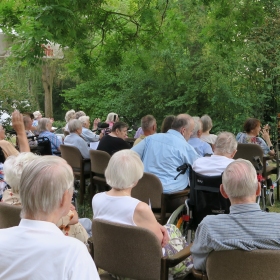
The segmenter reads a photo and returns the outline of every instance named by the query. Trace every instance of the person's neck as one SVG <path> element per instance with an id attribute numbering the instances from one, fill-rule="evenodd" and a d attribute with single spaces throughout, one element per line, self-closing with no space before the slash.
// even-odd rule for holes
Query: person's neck
<path id="1" fill-rule="evenodd" d="M 256 137 L 258 136 L 253 133 L 250 132 L 246 134 L 249 136 L 252 137 Z"/>
<path id="2" fill-rule="evenodd" d="M 111 190 L 106 193 L 113 196 L 131 196 L 131 189 L 133 188 L 123 189 L 118 189 L 112 188 Z"/>
<path id="3" fill-rule="evenodd" d="M 202 135 L 210 135 L 210 130 L 203 132 Z"/>
<path id="4" fill-rule="evenodd" d="M 55 212 L 52 213 L 47 215 L 48 214 L 40 213 L 35 216 L 36 217 L 26 215 L 24 218 L 26 219 L 40 221 L 50 222 L 56 224 L 59 220 L 60 218 L 64 216 L 63 214 Z"/>
<path id="5" fill-rule="evenodd" d="M 256 195 L 253 195 L 253 196 L 238 198 L 230 198 L 231 205 L 249 204 L 257 203 L 256 202 Z"/>
<path id="6" fill-rule="evenodd" d="M 115 132 L 111 132 L 109 135 L 113 137 L 118 137 Z"/>

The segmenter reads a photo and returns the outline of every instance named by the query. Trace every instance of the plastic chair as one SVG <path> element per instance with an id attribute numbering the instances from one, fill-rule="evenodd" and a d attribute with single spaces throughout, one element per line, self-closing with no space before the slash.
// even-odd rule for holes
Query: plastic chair
<path id="1" fill-rule="evenodd" d="M 76 179 L 80 179 L 80 203 L 83 203 L 85 191 L 85 182 L 86 178 L 90 178 L 90 170 L 86 171 L 85 169 L 85 165 L 90 163 L 90 159 L 84 159 L 81 154 L 79 149 L 73 146 L 67 145 L 62 144 L 61 146 L 60 144 L 61 154 L 62 158 L 66 160 L 67 162 L 72 168 Z"/>
<path id="2" fill-rule="evenodd" d="M 132 188 L 131 196 L 140 200 L 141 201 L 146 203 L 151 206 L 157 220 L 163 225 L 165 224 L 167 219 L 173 211 L 187 199 L 187 195 L 189 194 L 189 190 L 185 190 L 177 192 L 167 194 L 163 193 L 163 188 L 161 182 L 158 177 L 153 174 L 144 172 L 143 177 L 139 180 L 137 185 Z M 174 205 L 169 205 L 174 201 L 175 201 Z"/>
<path id="3" fill-rule="evenodd" d="M 280 268 L 277 264 L 280 259 L 280 250 L 255 250 L 251 251 L 235 250 L 230 250 L 226 251 L 214 251 L 210 253 L 207 259 L 206 268 L 207 274 L 203 272 L 193 269 L 192 272 L 196 279 L 209 280 L 238 280 L 242 279 L 251 280 L 261 280 L 265 279 L 274 280 L 278 280 L 280 273 Z"/>
<path id="4" fill-rule="evenodd" d="M 156 236 L 149 230 L 139 227 L 119 224 L 97 219 L 94 219 L 92 224 L 93 240 L 90 244 L 91 250 L 96 266 L 108 272 L 100 275 L 101 279 L 116 279 L 109 275 L 109 273 L 116 275 L 133 279 L 142 280 L 150 279 L 151 280 L 168 280 L 168 268 L 176 265 L 190 255 L 190 247 L 188 247 L 171 257 L 162 257 L 162 248 Z"/>
<path id="5" fill-rule="evenodd" d="M 6 203 L 2 202 L 0 202 L 0 229 L 7 228 L 15 226 L 18 226 L 21 219 L 20 216 L 21 208 L 20 206 L 10 205 Z"/>
<path id="6" fill-rule="evenodd" d="M 259 145 L 255 144 L 246 144 L 238 143 L 237 151 L 234 157 L 234 159 L 236 159 L 240 158 L 248 160 L 256 167 L 257 167 L 257 163 L 254 159 L 254 157 L 259 157 L 261 161 L 263 164 L 263 170 L 260 170 L 260 173 L 262 173 L 262 176 L 267 180 L 268 176 L 272 174 L 279 174 L 279 163 L 277 159 L 276 162 L 276 166 L 267 166 L 267 161 L 273 159 L 274 157 L 269 156 L 265 156 L 263 155 L 263 151 Z M 277 181 L 277 200 L 279 200 L 279 181 Z"/>
<path id="7" fill-rule="evenodd" d="M 94 196 L 98 188 L 99 192 L 111 190 L 110 186 L 107 185 L 106 180 L 104 175 L 110 159 L 111 157 L 107 152 L 96 150 L 90 150 L 91 169 L 90 176 L 91 183 L 92 189 L 91 187 L 92 193 L 92 197 Z"/>

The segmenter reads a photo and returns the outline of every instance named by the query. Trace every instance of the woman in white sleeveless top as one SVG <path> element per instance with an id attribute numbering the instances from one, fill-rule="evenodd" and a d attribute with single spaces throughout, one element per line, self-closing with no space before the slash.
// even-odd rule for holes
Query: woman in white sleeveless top
<path id="1" fill-rule="evenodd" d="M 131 150 L 121 150 L 113 155 L 110 160 L 107 168 L 105 174 L 107 184 L 113 188 L 110 191 L 96 194 L 93 198 L 92 203 L 94 218 L 96 218 L 111 221 L 122 224 L 142 227 L 152 231 L 157 237 L 163 248 L 165 248 L 165 255 L 170 255 L 170 253 L 178 243 L 178 238 L 182 245 L 179 250 L 183 249 L 187 244 L 177 228 L 172 225 L 163 226 L 158 223 L 149 205 L 136 199 L 131 197 L 131 190 L 143 176 L 144 166 L 138 154 Z M 181 265 L 173 270 L 172 274 L 175 274 L 179 272 L 188 273 L 192 265 L 191 259 L 187 259 Z M 172 244 L 173 239 L 174 240 L 174 244 Z"/>

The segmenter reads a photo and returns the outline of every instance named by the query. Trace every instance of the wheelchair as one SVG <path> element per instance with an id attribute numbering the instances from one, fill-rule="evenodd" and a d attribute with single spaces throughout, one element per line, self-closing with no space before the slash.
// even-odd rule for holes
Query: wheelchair
<path id="1" fill-rule="evenodd" d="M 218 176 L 207 176 L 199 174 L 192 170 L 192 166 L 188 165 L 189 170 L 190 186 L 190 197 L 186 200 L 184 205 L 179 206 L 172 214 L 167 222 L 176 225 L 186 239 L 189 244 L 192 242 L 192 234 L 197 228 L 199 224 L 205 216 L 210 215 L 225 214 L 229 214 L 230 201 L 222 196 L 220 192 L 220 186 L 222 182 L 222 175 Z"/>

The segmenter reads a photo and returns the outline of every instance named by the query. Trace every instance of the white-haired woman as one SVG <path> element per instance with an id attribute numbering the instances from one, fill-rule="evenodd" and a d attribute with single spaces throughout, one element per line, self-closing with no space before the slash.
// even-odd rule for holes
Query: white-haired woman
<path id="1" fill-rule="evenodd" d="M 51 120 L 48 118 L 41 118 L 38 122 L 38 127 L 39 137 L 47 137 L 51 143 L 51 149 L 53 154 L 59 152 L 60 150 L 60 146 L 62 143 L 60 139 L 55 134 L 51 132 L 52 124 Z"/>
<path id="2" fill-rule="evenodd" d="M 96 194 L 93 198 L 92 202 L 94 217 L 95 218 L 111 221 L 122 224 L 143 227 L 153 232 L 156 236 L 164 249 L 166 255 L 173 254 L 187 245 L 184 239 L 182 237 L 180 246 L 176 248 L 174 242 L 176 239 L 177 245 L 180 243 L 180 232 L 175 226 L 171 225 L 161 226 L 156 220 L 151 208 L 145 203 L 131 197 L 131 191 L 138 181 L 143 176 L 144 166 L 138 154 L 131 150 L 122 150 L 114 154 L 110 160 L 107 168 L 105 174 L 107 184 L 113 188 L 109 191 Z M 182 273 L 186 274 L 192 266 L 192 262 L 189 258 L 172 270 L 172 274 Z"/>
<path id="3" fill-rule="evenodd" d="M 98 135 L 89 129 L 90 125 L 90 123 L 89 116 L 81 116 L 79 119 L 79 120 L 82 124 L 82 131 L 81 136 L 85 139 L 88 144 L 91 142 L 95 142 L 99 141 L 99 135 Z M 98 118 L 96 118 L 93 123 L 93 130 L 97 129 L 97 125 L 100 121 L 100 119 Z"/>
<path id="4" fill-rule="evenodd" d="M 75 110 L 71 109 L 72 110 L 67 111 L 65 115 L 65 118 L 66 124 L 64 128 L 64 132 L 65 131 L 69 132 L 68 125 L 69 121 L 73 119 L 75 119 Z"/>
<path id="5" fill-rule="evenodd" d="M 202 127 L 202 134 L 200 138 L 202 140 L 210 144 L 210 145 L 214 145 L 217 138 L 217 135 L 213 134 L 210 134 L 210 132 L 212 128 L 213 124 L 212 125 L 212 120 L 209 115 L 204 115 L 201 117 Z"/>
<path id="6" fill-rule="evenodd" d="M 5 161 L 3 170 L 4 172 L 4 179 L 12 189 L 5 190 L 2 201 L 9 204 L 14 205 L 21 206 L 20 191 L 20 184 L 21 176 L 25 166 L 32 161 L 41 157 L 30 152 L 25 152 L 20 154 L 17 156 L 11 156 Z M 86 231 L 83 226 L 79 223 L 78 219 L 78 215 L 73 205 L 71 205 L 70 209 L 67 215 L 61 218 L 56 225 L 60 228 L 65 235 L 68 236 L 74 237 L 86 244 L 87 243 L 88 235 Z"/>

